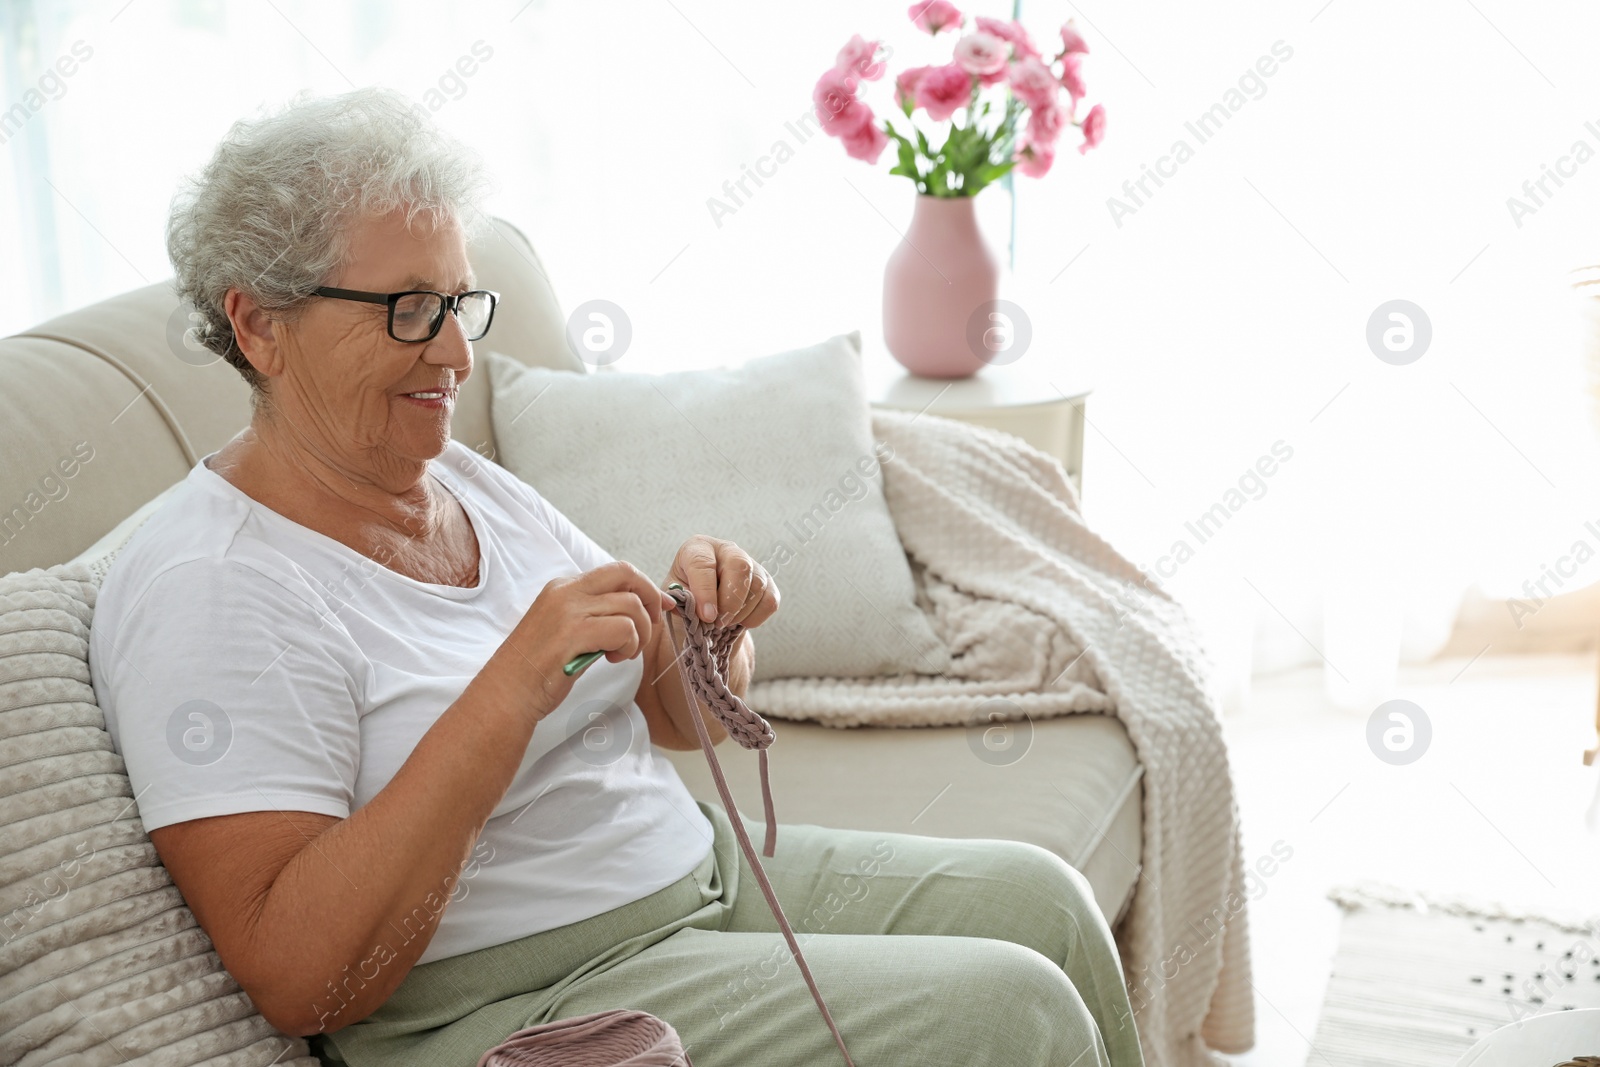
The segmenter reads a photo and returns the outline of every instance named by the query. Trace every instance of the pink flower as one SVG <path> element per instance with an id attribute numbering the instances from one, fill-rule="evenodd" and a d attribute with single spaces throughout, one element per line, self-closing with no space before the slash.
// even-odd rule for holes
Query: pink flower
<path id="1" fill-rule="evenodd" d="M 824 130 L 831 136 L 847 138 L 864 126 L 873 123 L 873 114 L 870 107 L 858 99 L 852 98 L 834 119 L 831 125 L 824 123 Z"/>
<path id="2" fill-rule="evenodd" d="M 869 108 L 866 122 L 856 130 L 843 134 L 841 139 L 847 153 L 851 157 L 875 164 L 888 142 L 888 137 L 873 119 Z"/>
<path id="3" fill-rule="evenodd" d="M 1082 53 L 1089 53 L 1089 47 L 1086 41 L 1074 26 L 1073 20 L 1069 19 L 1061 28 L 1061 34 L 1063 45 L 1063 55 Z"/>
<path id="4" fill-rule="evenodd" d="M 1013 47 L 1014 58 L 1020 58 L 1025 56 L 1040 57 L 1040 53 L 1023 26 L 1016 20 L 1007 21 L 981 16 L 975 18 L 976 29 L 1010 43 Z"/>
<path id="5" fill-rule="evenodd" d="M 1055 77 L 1039 58 L 1025 57 L 1010 65 L 1008 77 L 1013 94 L 1031 109 L 1037 109 L 1055 105 L 1060 89 Z"/>
<path id="6" fill-rule="evenodd" d="M 876 80 L 884 74 L 886 67 L 884 62 L 874 60 L 880 45 L 879 41 L 867 41 L 857 34 L 839 51 L 835 68 L 842 73 L 856 75 L 866 80 Z"/>
<path id="7" fill-rule="evenodd" d="M 819 78 L 813 90 L 813 100 L 821 112 L 836 113 L 842 109 L 844 100 L 854 98 L 859 85 L 859 80 L 855 75 L 834 67 L 827 70 Z"/>
<path id="8" fill-rule="evenodd" d="M 1080 154 L 1086 154 L 1090 149 L 1099 145 L 1104 138 L 1106 121 L 1106 115 L 1103 105 L 1096 104 L 1087 114 L 1081 125 L 1081 130 L 1084 137 L 1083 143 L 1079 147 Z"/>
<path id="9" fill-rule="evenodd" d="M 1077 101 L 1087 95 L 1087 88 L 1081 72 L 1082 53 L 1068 53 L 1062 58 L 1063 68 L 1060 80 L 1072 99 L 1074 113 L 1076 108 Z"/>
<path id="10" fill-rule="evenodd" d="M 968 73 L 977 76 L 993 75 L 1003 71 L 1007 61 L 1007 44 L 999 38 L 986 33 L 978 32 L 962 37 L 954 47 L 954 62 Z"/>
<path id="11" fill-rule="evenodd" d="M 919 81 L 915 90 L 917 105 L 926 109 L 929 117 L 935 121 L 946 121 L 959 109 L 968 103 L 971 92 L 971 76 L 959 66 L 953 63 L 928 69 Z"/>
<path id="12" fill-rule="evenodd" d="M 858 82 L 854 76 L 834 68 L 825 72 L 819 79 L 813 91 L 813 100 L 819 122 L 823 130 L 831 136 L 842 136 L 857 129 L 862 123 L 872 121 L 871 109 L 854 97 Z"/>
<path id="13" fill-rule="evenodd" d="M 946 27 L 959 27 L 965 16 L 948 0 L 919 0 L 908 9 L 908 14 L 916 26 L 934 36 Z"/>
<path id="14" fill-rule="evenodd" d="M 907 100 L 915 101 L 917 87 L 926 73 L 935 68 L 928 66 L 923 66 L 905 69 L 895 80 L 895 103 L 903 108 Z"/>
<path id="15" fill-rule="evenodd" d="M 876 162 L 887 142 L 887 134 L 877 127 L 872 109 L 854 95 L 859 81 L 849 70 L 850 63 L 865 55 L 869 62 L 877 46 L 873 43 L 864 42 L 857 35 L 841 54 L 839 65 L 825 72 L 819 79 L 813 91 L 813 100 L 820 125 L 826 134 L 841 139 L 848 155 L 872 163 Z M 882 74 L 882 64 L 878 64 L 878 75 Z"/>
<path id="16" fill-rule="evenodd" d="M 1066 111 L 1053 103 L 1047 106 L 1031 109 L 1026 130 L 1026 140 L 1036 145 L 1053 146 L 1067 122 Z"/>
<path id="17" fill-rule="evenodd" d="M 1040 178 L 1046 175 L 1053 164 L 1055 153 L 1053 144 L 1034 142 L 1025 137 L 1019 143 L 1014 156 L 1017 170 L 1029 177 Z"/>

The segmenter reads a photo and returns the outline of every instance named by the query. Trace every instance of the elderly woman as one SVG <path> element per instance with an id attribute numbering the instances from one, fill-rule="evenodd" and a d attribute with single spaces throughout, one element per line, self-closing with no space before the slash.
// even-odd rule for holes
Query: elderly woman
<path id="1" fill-rule="evenodd" d="M 675 1026 L 698 1066 L 827 1064 L 840 1058 L 717 805 L 695 802 L 658 749 L 694 749 L 696 735 L 664 621 L 672 599 L 633 565 L 612 558 L 528 485 L 451 440 L 451 410 L 499 297 L 478 287 L 465 240 L 482 223 L 480 168 L 395 93 L 366 89 L 237 124 L 172 212 L 168 242 L 180 290 L 199 309 L 201 339 L 242 373 L 253 393 L 251 424 L 202 461 L 119 555 L 100 596 L 92 638 L 93 683 L 159 855 L 225 964 L 269 1023 L 312 1042 L 327 1063 L 471 1067 L 487 1049 L 522 1027 L 610 1008 L 647 1010 Z M 767 868 L 854 1057 L 865 1067 L 931 1063 L 1134 1067 L 1143 1062 L 1112 938 L 1080 874 L 1038 846 L 788 826 Z M 691 590 L 704 617 L 757 628 L 779 609 L 779 589 L 744 549 L 711 535 L 686 541 L 666 577 Z M 744 691 L 756 650 L 747 629 L 731 660 L 731 688 Z M 578 738 L 600 717 L 617 744 L 597 752 Z M 574 679 L 562 665 L 593 649 L 606 655 Z"/>

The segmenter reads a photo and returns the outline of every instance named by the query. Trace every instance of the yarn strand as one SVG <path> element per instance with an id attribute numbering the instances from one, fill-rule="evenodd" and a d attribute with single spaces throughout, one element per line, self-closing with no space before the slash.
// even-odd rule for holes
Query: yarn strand
<path id="1" fill-rule="evenodd" d="M 770 723 L 726 686 L 732 649 L 745 627 L 737 624 L 717 628 L 699 621 L 693 594 L 679 585 L 667 591 L 677 603 L 667 622 L 686 699 L 700 744 L 735 834 L 803 977 L 848 1066 L 855 1067 L 840 1032 L 824 1000 L 739 815 L 699 710 L 701 703 L 713 713 L 742 748 L 758 750 L 766 827 L 763 855 L 773 857 L 776 843 L 776 821 L 768 773 L 768 749 L 776 738 Z M 680 644 L 674 621 L 683 627 L 683 640 Z"/>

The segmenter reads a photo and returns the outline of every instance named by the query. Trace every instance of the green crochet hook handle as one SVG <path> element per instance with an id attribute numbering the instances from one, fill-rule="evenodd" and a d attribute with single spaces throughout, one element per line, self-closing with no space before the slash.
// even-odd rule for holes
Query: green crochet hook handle
<path id="1" fill-rule="evenodd" d="M 578 674 L 603 655 L 604 651 L 594 651 L 576 656 L 563 667 L 564 673 L 569 676 Z"/>
<path id="2" fill-rule="evenodd" d="M 563 672 L 568 676 L 574 676 L 579 674 L 606 653 L 603 649 L 578 655 L 568 662 L 563 668 Z M 669 585 L 669 589 L 682 589 L 682 584 L 674 582 Z"/>

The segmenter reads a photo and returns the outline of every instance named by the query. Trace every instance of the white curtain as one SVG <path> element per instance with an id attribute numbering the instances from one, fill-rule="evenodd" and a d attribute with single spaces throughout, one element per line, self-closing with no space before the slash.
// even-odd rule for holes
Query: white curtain
<path id="1" fill-rule="evenodd" d="M 1569 590 L 1600 577 L 1600 559 L 1561 566 L 1599 517 L 1579 325 L 1568 272 L 1600 257 L 1600 71 L 1588 53 L 1600 35 L 1600 13 L 1592 6 L 1479 0 L 1415 6 L 1356 0 L 1209 5 L 1136 0 L 1118 4 L 1026 3 L 1022 18 L 1041 40 L 1072 15 L 1093 48 L 1085 74 L 1111 116 L 1105 145 L 1085 157 L 1066 147 L 1047 179 L 1017 179 L 1018 238 L 1008 293 L 1034 320 L 1033 367 L 1062 382 L 1093 381 L 1085 485 L 1090 521 L 1189 604 L 1206 627 L 1230 704 L 1246 696 L 1250 672 L 1322 662 L 1333 696 L 1356 707 L 1386 698 L 1397 659 L 1431 656 L 1469 586 L 1507 596 L 1559 569 Z M 607 298 L 630 315 L 635 340 L 620 369 L 680 368 L 737 360 L 877 324 L 882 265 L 911 216 L 909 183 L 845 157 L 838 143 L 805 128 L 812 83 L 852 32 L 887 40 L 893 72 L 949 53 L 910 27 L 903 3 L 521 0 L 449 7 L 432 3 L 157 0 L 21 3 L 0 7 L 0 285 L 0 334 L 168 274 L 161 229 L 179 177 L 201 165 L 230 122 L 306 88 L 328 94 L 375 82 L 403 90 L 486 157 L 499 189 L 492 208 L 529 230 L 566 306 Z M 1433 331 L 1426 354 L 1405 367 L 1379 361 L 1366 342 L 1369 317 L 1393 299 L 1421 307 Z M 998 187 L 978 201 L 991 240 L 1005 247 L 1011 201 Z M 1005 17 L 1009 3 L 961 6 Z M 886 109 L 886 84 L 867 97 Z"/>
<path id="2" fill-rule="evenodd" d="M 1598 550 L 1595 427 L 1589 422 L 1581 327 L 1569 271 L 1600 259 L 1600 78 L 1589 54 L 1600 20 L 1593 5 L 1473 3 L 1426 5 L 1317 0 L 1304 4 L 1124 4 L 1077 10 L 1099 29 L 1095 85 L 1116 110 L 1102 150 L 1039 187 L 1023 187 L 1018 270 L 1058 320 L 1058 348 L 1095 380 L 1085 493 L 1091 517 L 1133 558 L 1151 567 L 1181 539 L 1196 547 L 1168 584 L 1208 621 L 1225 684 L 1239 692 L 1249 671 L 1323 662 L 1330 694 L 1344 705 L 1371 707 L 1392 695 L 1396 659 L 1427 658 L 1440 647 L 1464 590 L 1516 596 L 1583 540 Z M 1431 346 L 1409 366 L 1380 362 L 1366 341 L 1369 316 L 1396 298 L 1419 305 L 1432 323 Z M 1217 504 L 1279 440 L 1294 452 L 1203 546 L 1184 526 Z M 1568 591 L 1600 579 L 1600 557 L 1565 578 Z M 1167 178 L 1137 183 L 1158 165 Z"/>

